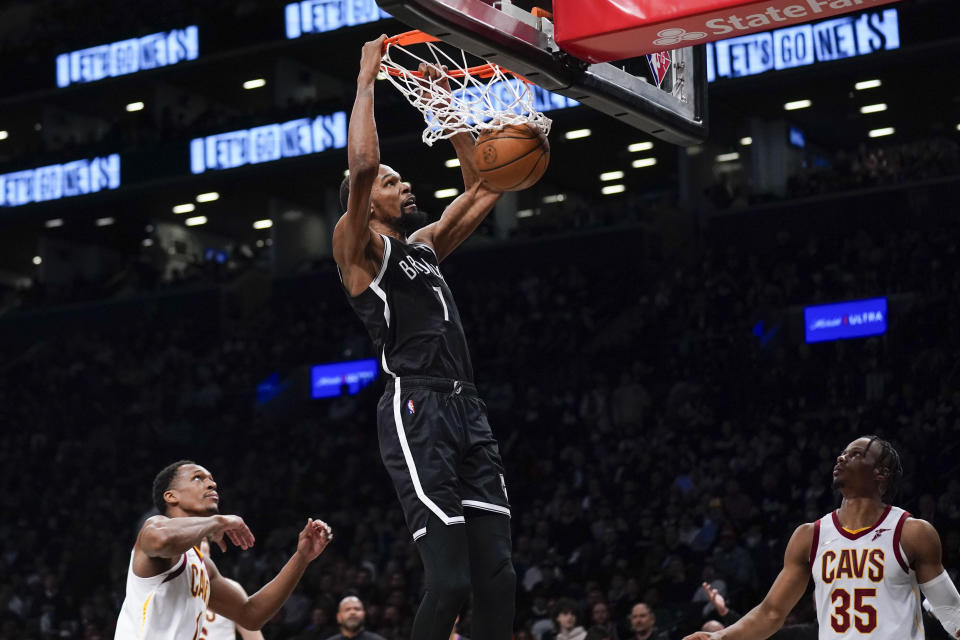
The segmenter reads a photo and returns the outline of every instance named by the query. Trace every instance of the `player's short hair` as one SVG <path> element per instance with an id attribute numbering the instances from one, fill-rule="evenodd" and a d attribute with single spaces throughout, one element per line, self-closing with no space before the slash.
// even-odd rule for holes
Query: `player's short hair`
<path id="1" fill-rule="evenodd" d="M 556 602 L 554 609 L 554 617 L 566 613 L 572 613 L 578 621 L 581 619 L 580 609 L 576 602 L 569 598 L 561 598 Z"/>
<path id="2" fill-rule="evenodd" d="M 895 498 L 898 491 L 903 472 L 902 466 L 899 454 L 893 446 L 887 441 L 876 435 L 866 435 L 869 441 L 864 450 L 864 458 L 872 445 L 877 444 L 881 450 L 876 465 L 879 468 L 886 469 L 888 476 L 887 484 L 883 490 L 882 497 L 891 499 Z"/>
<path id="3" fill-rule="evenodd" d="M 154 506 L 160 513 L 165 515 L 167 511 L 167 505 L 164 499 L 163 495 L 169 488 L 180 467 L 190 464 L 197 464 L 191 460 L 179 460 L 165 467 L 156 475 L 153 483 L 152 494 Z"/>
<path id="4" fill-rule="evenodd" d="M 347 208 L 350 189 L 350 180 L 349 173 L 346 174 L 342 180 L 339 189 L 339 201 L 342 212 L 346 212 Z"/>

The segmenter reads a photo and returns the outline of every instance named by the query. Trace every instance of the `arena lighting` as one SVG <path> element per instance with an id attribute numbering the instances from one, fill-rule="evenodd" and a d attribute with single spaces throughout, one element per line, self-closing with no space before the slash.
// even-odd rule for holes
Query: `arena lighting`
<path id="1" fill-rule="evenodd" d="M 197 226 L 205 224 L 209 221 L 206 216 L 196 216 L 194 217 L 187 218 L 184 222 L 186 226 Z"/>
<path id="2" fill-rule="evenodd" d="M 566 194 L 555 194 L 553 195 L 549 195 L 544 197 L 542 201 L 545 204 L 552 204 L 564 202 L 567 198 Z"/>
<path id="3" fill-rule="evenodd" d="M 874 79 L 870 80 L 855 83 L 855 90 L 859 91 L 871 89 L 878 88 L 882 86 L 882 81 L 878 79 Z"/>
<path id="4" fill-rule="evenodd" d="M 870 138 L 875 138 L 887 136 L 892 135 L 896 132 L 894 127 L 885 127 L 881 128 L 872 130 L 868 134 Z"/>
<path id="5" fill-rule="evenodd" d="M 193 212 L 196 208 L 193 203 L 178 204 L 171 209 L 174 214 L 180 214 Z"/>
<path id="6" fill-rule="evenodd" d="M 266 80 L 262 78 L 256 78 L 244 82 L 242 87 L 246 90 L 250 90 L 264 87 L 266 84 Z"/>
<path id="7" fill-rule="evenodd" d="M 56 218 L 58 219 L 51 219 L 47 220 L 44 224 L 45 228 L 55 228 L 62 227 L 64 223 L 63 219 Z"/>
<path id="8" fill-rule="evenodd" d="M 225 170 L 247 165 L 276 161 L 285 158 L 297 157 L 347 147 L 347 115 L 343 110 L 335 113 L 309 118 L 303 118 L 217 134 L 190 140 L 190 167 L 193 174 L 200 174 L 210 170 Z"/>
<path id="9" fill-rule="evenodd" d="M 220 196 L 218 192 L 209 192 L 205 193 L 199 194 L 196 197 L 196 201 L 199 203 L 203 203 L 210 202 L 218 200 Z"/>
<path id="10" fill-rule="evenodd" d="M 135 101 L 137 102 L 128 103 L 125 108 L 127 112 L 137 112 L 143 110 L 145 106 L 144 102 L 140 101 Z"/>
<path id="11" fill-rule="evenodd" d="M 649 167 L 653 166 L 657 164 L 657 159 L 652 157 L 650 158 L 643 158 L 633 161 L 631 165 L 634 168 L 642 168 Z"/>
<path id="12" fill-rule="evenodd" d="M 706 44 L 707 72 L 708 83 L 727 78 L 732 79 L 868 55 L 900 48 L 899 16 L 896 9 L 885 9 L 811 23 L 802 24 L 730 38 Z"/>
<path id="13" fill-rule="evenodd" d="M 0 140 L 6 140 L 8 137 L 8 131 L 4 130 L 0 130 Z"/>
<path id="14" fill-rule="evenodd" d="M 269 219 L 264 219 L 262 220 L 258 220 L 253 223 L 253 228 L 259 230 L 270 229 L 273 225 L 273 221 Z"/>
<path id="15" fill-rule="evenodd" d="M 95 224 L 98 227 L 104 227 L 113 225 L 115 222 L 115 218 L 111 217 L 100 218 L 96 219 Z"/>
<path id="16" fill-rule="evenodd" d="M 153 246 L 154 242 L 151 238 L 145 238 L 142 242 L 142 246 L 145 247 L 149 247 Z"/>
<path id="17" fill-rule="evenodd" d="M 716 157 L 717 162 L 732 162 L 740 159 L 740 154 L 737 152 L 733 152 L 729 153 L 721 154 Z"/>
<path id="18" fill-rule="evenodd" d="M 535 216 L 535 211 L 532 209 L 524 209 L 516 211 L 516 218 L 527 218 Z"/>
<path id="19" fill-rule="evenodd" d="M 39 256 L 34 256 L 32 260 L 33 264 L 38 266 L 43 263 L 42 262 L 42 258 Z"/>
<path id="20" fill-rule="evenodd" d="M 591 129 L 580 129 L 576 130 L 567 131 L 564 135 L 565 139 L 570 140 L 579 139 L 589 137 L 592 133 Z"/>
<path id="21" fill-rule="evenodd" d="M 291 39 L 298 38 L 306 34 L 327 32 L 346 27 L 355 26 L 391 17 L 380 9 L 374 0 L 302 0 L 285 5 L 284 9 L 286 38 Z"/>
<path id="22" fill-rule="evenodd" d="M 626 190 L 625 186 L 622 184 L 615 185 L 609 185 L 602 188 L 601 193 L 604 195 L 610 195 L 622 193 Z"/>
<path id="23" fill-rule="evenodd" d="M 445 189 L 441 189 L 434 192 L 434 197 L 438 199 L 444 199 L 454 197 L 459 194 L 459 190 L 455 188 L 449 188 Z"/>
<path id="24" fill-rule="evenodd" d="M 740 145 L 744 146 L 748 146 L 752 145 L 753 141 L 752 137 L 747 136 L 740 139 Z"/>
<path id="25" fill-rule="evenodd" d="M 849 301 L 804 307 L 805 338 L 807 343 L 812 343 L 879 335 L 887 332 L 888 310 L 888 299 L 882 298 Z"/>
<path id="26" fill-rule="evenodd" d="M 0 207 L 11 207 L 95 193 L 119 188 L 121 176 L 121 159 L 119 154 L 113 154 L 108 156 L 77 160 L 70 162 L 13 172 L 0 175 Z"/>
<path id="27" fill-rule="evenodd" d="M 623 171 L 613 171 L 600 174 L 600 181 L 610 181 L 622 179 L 625 175 Z"/>
<path id="28" fill-rule="evenodd" d="M 643 142 L 631 144 L 627 147 L 629 152 L 635 152 L 648 151 L 654 148 L 654 143 L 647 141 L 649 142 Z"/>
<path id="29" fill-rule="evenodd" d="M 136 38 L 127 39 L 58 55 L 56 59 L 57 86 L 62 88 L 74 83 L 86 83 L 176 64 L 186 60 L 198 59 L 199 51 L 199 40 L 198 27 L 194 25 L 165 32 L 160 32 Z"/>
<path id="30" fill-rule="evenodd" d="M 887 105 L 883 103 L 878 103 L 880 104 L 867 105 L 860 108 L 860 114 L 868 114 L 882 112 L 887 110 Z"/>
<path id="31" fill-rule="evenodd" d="M 447 160 L 444 164 L 446 168 L 453 168 L 460 167 L 460 162 L 458 158 L 455 158 Z"/>
<path id="32" fill-rule="evenodd" d="M 806 98 L 802 100 L 792 101 L 784 104 L 784 109 L 788 111 L 797 110 L 808 108 L 812 106 L 812 102 Z"/>

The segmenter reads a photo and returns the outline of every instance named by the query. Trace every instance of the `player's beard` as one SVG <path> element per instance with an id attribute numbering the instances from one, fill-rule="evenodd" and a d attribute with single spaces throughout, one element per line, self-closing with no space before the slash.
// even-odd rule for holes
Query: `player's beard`
<path id="1" fill-rule="evenodd" d="M 401 215 L 396 225 L 401 232 L 407 237 L 425 225 L 427 220 L 427 214 L 416 206 L 411 212 L 407 213 L 401 209 Z"/>

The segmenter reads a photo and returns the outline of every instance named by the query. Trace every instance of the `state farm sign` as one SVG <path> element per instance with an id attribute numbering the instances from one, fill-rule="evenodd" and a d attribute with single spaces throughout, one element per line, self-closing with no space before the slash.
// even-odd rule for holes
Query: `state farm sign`
<path id="1" fill-rule="evenodd" d="M 744 2 L 740 0 L 691 0 L 683 3 L 658 0 L 554 0 L 555 40 L 561 49 L 582 59 L 595 63 L 630 58 L 657 51 L 687 46 L 820 19 L 891 3 L 897 0 L 766 0 L 759 2 Z"/>

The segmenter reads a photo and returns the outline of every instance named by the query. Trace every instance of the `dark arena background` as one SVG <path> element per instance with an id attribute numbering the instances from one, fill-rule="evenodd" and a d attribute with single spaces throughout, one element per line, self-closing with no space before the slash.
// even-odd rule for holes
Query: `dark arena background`
<path id="1" fill-rule="evenodd" d="M 876 433 L 892 442 L 903 458 L 904 480 L 895 503 L 936 525 L 954 582 L 960 565 L 960 85 L 956 0 L 908 0 L 847 16 L 870 25 L 870 39 L 836 26 L 800 64 L 791 32 L 758 43 L 711 43 L 710 136 L 702 145 L 678 148 L 545 91 L 537 97 L 553 121 L 551 166 L 535 187 L 505 196 L 468 242 L 443 265 L 470 340 L 477 383 L 503 454 L 512 511 L 518 640 L 552 640 L 559 599 L 572 599 L 592 640 L 646 638 L 629 617 L 634 604 L 648 603 L 665 638 L 679 639 L 717 616 L 699 587 L 704 579 L 720 587 L 730 608 L 743 613 L 759 602 L 779 570 L 791 531 L 839 506 L 830 477 L 836 456 L 858 435 Z M 384 384 L 369 338 L 344 298 L 331 255 L 331 231 L 340 214 L 336 191 L 346 167 L 346 130 L 363 42 L 407 30 L 369 0 L 116 2 L 111 0 L 16 0 L 0 5 L 0 639 L 112 639 L 138 525 L 151 511 L 150 483 L 159 468 L 185 457 L 209 467 L 220 486 L 222 512 L 242 515 L 258 539 L 252 551 L 213 551 L 220 570 L 254 592 L 285 563 L 306 516 L 323 518 L 338 534 L 264 633 L 267 639 L 322 640 L 336 633 L 336 604 L 353 593 L 366 604 L 366 628 L 390 640 L 407 639 L 422 587 L 422 567 L 378 452 L 374 410 Z M 463 185 L 449 143 L 421 144 L 422 117 L 386 82 L 377 82 L 376 101 L 383 160 L 404 175 L 433 220 Z M 284 140 L 237 154 L 230 141 L 269 124 Z M 815 620 L 809 591 L 788 622 Z M 936 619 L 926 618 L 927 637 L 947 638 Z M 124 55 L 131 47 L 143 52 L 138 70 Z M 459 632 L 471 636 L 468 609 Z"/>

